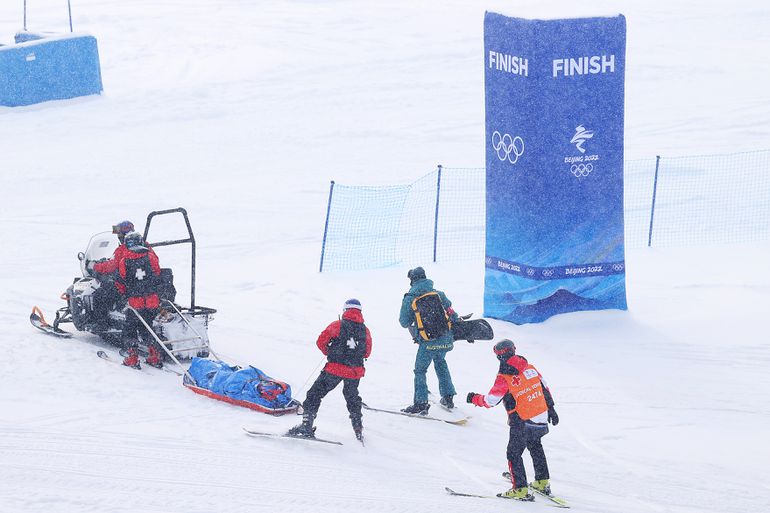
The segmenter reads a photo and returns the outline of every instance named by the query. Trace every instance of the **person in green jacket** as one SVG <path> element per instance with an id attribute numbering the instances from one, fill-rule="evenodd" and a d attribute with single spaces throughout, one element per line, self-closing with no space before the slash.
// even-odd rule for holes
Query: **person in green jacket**
<path id="1" fill-rule="evenodd" d="M 433 281 L 428 279 L 422 267 L 417 267 L 407 272 L 411 287 L 403 297 L 399 321 L 402 327 L 409 329 L 415 343 L 419 345 L 415 361 L 414 374 L 414 401 L 412 405 L 401 410 L 405 413 L 427 415 L 430 406 L 428 402 L 427 371 L 432 361 L 438 379 L 442 405 L 449 409 L 454 408 L 453 397 L 456 393 L 445 357 L 447 352 L 453 349 L 454 340 L 451 330 L 451 324 L 457 321 L 459 316 L 451 307 L 451 302 L 442 291 L 433 289 Z"/>

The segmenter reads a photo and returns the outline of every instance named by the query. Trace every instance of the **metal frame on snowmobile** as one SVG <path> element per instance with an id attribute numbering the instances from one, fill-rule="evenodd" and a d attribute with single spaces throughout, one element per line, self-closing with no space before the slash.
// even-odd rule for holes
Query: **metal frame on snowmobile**
<path id="1" fill-rule="evenodd" d="M 146 243 L 153 248 L 189 243 L 191 246 L 191 276 L 190 307 L 180 307 L 182 311 L 192 316 L 204 316 L 207 321 L 210 314 L 216 313 L 216 309 L 195 305 L 195 299 L 196 267 L 196 242 L 186 210 L 181 207 L 177 208 L 150 212 L 147 217 L 143 237 Z M 182 214 L 188 233 L 189 238 L 165 241 L 153 242 L 148 239 L 152 220 L 156 216 L 166 215 L 177 213 Z"/>

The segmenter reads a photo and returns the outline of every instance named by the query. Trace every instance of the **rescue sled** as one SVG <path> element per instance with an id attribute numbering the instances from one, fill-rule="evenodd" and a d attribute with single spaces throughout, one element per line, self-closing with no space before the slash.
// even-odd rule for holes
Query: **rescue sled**
<path id="1" fill-rule="evenodd" d="M 201 358 L 193 358 L 190 367 L 183 377 L 183 385 L 194 392 L 203 396 L 268 414 L 278 416 L 297 412 L 300 407 L 300 403 L 291 397 L 291 388 L 288 384 L 274 379 L 255 367 L 251 366 L 244 368 L 237 366 L 232 366 L 222 361 L 217 361 Z"/>

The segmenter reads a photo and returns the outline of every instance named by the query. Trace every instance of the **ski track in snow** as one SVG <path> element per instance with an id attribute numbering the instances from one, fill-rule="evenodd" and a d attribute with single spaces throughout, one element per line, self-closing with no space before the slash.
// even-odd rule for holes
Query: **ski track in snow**
<path id="1" fill-rule="evenodd" d="M 629 159 L 765 149 L 770 138 L 770 96 L 761 76 L 770 50 L 770 13 L 751 0 L 735 0 L 727 11 L 721 2 L 673 0 L 668 3 L 600 1 L 588 6 L 564 0 L 509 2 L 355 2 L 348 0 L 310 2 L 175 0 L 126 2 L 82 0 L 73 5 L 74 26 L 98 37 L 104 95 L 0 111 L 0 231 L 2 241 L 0 316 L 3 368 L 0 379 L 0 513 L 166 512 L 483 513 L 519 509 L 552 511 L 543 499 L 529 504 L 447 496 L 443 487 L 487 495 L 505 490 L 507 428 L 502 407 L 484 411 L 462 403 L 466 393 L 488 391 L 497 369 L 489 342 L 459 343 L 448 357 L 461 410 L 473 418 L 463 427 L 365 411 L 366 448 L 355 441 L 339 389 L 325 398 L 317 420 L 318 436 L 343 442 L 343 447 L 246 437 L 243 426 L 281 434 L 300 419 L 294 415 L 275 418 L 204 398 L 184 389 L 178 376 L 152 369 L 137 372 L 100 362 L 98 340 L 84 333 L 69 341 L 48 337 L 28 325 L 29 309 L 37 303 L 52 321 L 62 291 L 80 271 L 76 256 L 91 235 L 126 217 L 142 227 L 148 211 L 186 206 L 198 242 L 197 303 L 219 309 L 209 330 L 214 350 L 229 363 L 252 364 L 291 384 L 301 400 L 323 363 L 314 341 L 350 296 L 359 298 L 375 343 L 360 394 L 372 407 L 399 408 L 411 403 L 415 347 L 396 321 L 408 266 L 423 265 L 460 312 L 482 312 L 483 267 L 472 263 L 405 262 L 400 268 L 318 274 L 317 270 L 329 182 L 373 185 L 409 183 L 441 164 L 454 167 L 484 165 L 482 23 L 485 8 L 532 18 L 625 13 L 628 23 L 625 157 Z M 770 449 L 763 441 L 770 429 L 770 357 L 765 322 L 770 297 L 769 244 L 760 242 L 733 247 L 646 248 L 627 251 L 629 312 L 581 312 L 527 327 L 492 321 L 497 338 L 508 337 L 540 369 L 554 392 L 561 421 L 544 440 L 554 491 L 581 513 L 744 513 L 770 510 Z M 28 1 L 30 30 L 64 30 L 67 21 L 59 0 Z M 174 266 L 179 298 L 188 299 L 187 250 L 160 252 L 161 263 Z M 19 1 L 0 4 L 0 43 L 22 27 Z M 438 389 L 431 369 L 428 386 Z"/>

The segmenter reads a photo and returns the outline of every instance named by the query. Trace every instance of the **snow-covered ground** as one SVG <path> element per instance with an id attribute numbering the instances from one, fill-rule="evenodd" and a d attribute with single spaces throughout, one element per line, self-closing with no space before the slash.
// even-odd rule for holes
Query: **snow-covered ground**
<path id="1" fill-rule="evenodd" d="M 143 374 L 100 362 L 92 344 L 45 337 L 26 321 L 34 303 L 52 316 L 60 294 L 79 270 L 75 256 L 93 234 L 126 217 L 141 226 L 149 210 L 186 206 L 198 241 L 198 303 L 219 309 L 210 331 L 213 347 L 229 362 L 255 365 L 292 384 L 301 400 L 322 359 L 313 342 L 349 296 L 361 299 L 375 345 L 361 389 L 365 402 L 395 408 L 411 402 L 414 346 L 396 321 L 401 297 L 407 287 L 406 268 L 344 273 L 316 273 L 329 182 L 380 184 L 409 182 L 441 163 L 454 167 L 483 165 L 482 19 L 485 8 L 532 18 L 624 13 L 628 20 L 626 151 L 627 158 L 765 149 L 770 136 L 769 8 L 756 1 L 602 1 L 580 4 L 564 0 L 507 2 L 424 1 L 408 2 L 193 0 L 73 1 L 74 27 L 98 37 L 105 93 L 101 96 L 0 111 L 1 346 L 4 363 L 0 378 L 0 512 L 360 512 L 486 512 L 523 508 L 544 511 L 547 503 L 523 504 L 448 497 L 443 486 L 484 493 L 505 490 L 505 412 L 460 406 L 474 418 L 463 428 L 376 413 L 365 414 L 366 448 L 355 443 L 339 390 L 323 402 L 317 423 L 319 436 L 341 440 L 344 447 L 245 437 L 242 425 L 280 432 L 297 422 L 296 416 L 274 418 L 202 398 L 184 389 L 175 375 L 149 370 Z M 629 311 L 572 314 L 527 327 L 493 322 L 498 337 L 509 337 L 542 372 L 553 390 L 562 422 L 544 439 L 555 490 L 581 512 L 754 512 L 770 510 L 770 452 L 764 439 L 770 430 L 770 348 L 765 323 L 770 304 L 770 242 L 749 245 L 628 251 Z M 428 273 L 462 312 L 482 312 L 483 267 L 479 264 L 426 265 Z M 468 391 L 487 392 L 497 367 L 488 342 L 458 344 L 448 359 L 461 399 Z M 28 1 L 30 30 L 65 30 L 66 8 L 61 0 Z M 22 21 L 21 1 L 0 3 L 0 43 L 9 43 Z M 184 251 L 158 250 L 163 262 L 182 265 Z"/>

